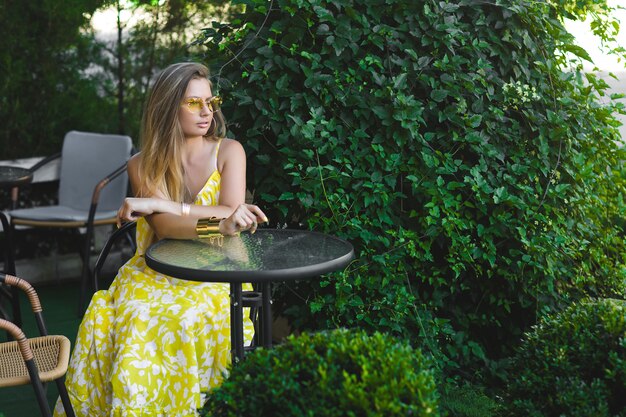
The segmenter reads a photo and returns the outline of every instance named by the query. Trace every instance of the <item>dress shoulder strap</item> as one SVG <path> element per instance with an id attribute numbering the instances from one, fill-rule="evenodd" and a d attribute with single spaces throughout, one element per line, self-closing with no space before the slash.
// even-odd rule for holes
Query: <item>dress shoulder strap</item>
<path id="1" fill-rule="evenodd" d="M 217 145 L 216 145 L 214 154 L 215 156 L 215 166 L 217 169 L 218 165 L 218 154 L 221 143 L 223 138 L 220 138 L 218 141 Z"/>

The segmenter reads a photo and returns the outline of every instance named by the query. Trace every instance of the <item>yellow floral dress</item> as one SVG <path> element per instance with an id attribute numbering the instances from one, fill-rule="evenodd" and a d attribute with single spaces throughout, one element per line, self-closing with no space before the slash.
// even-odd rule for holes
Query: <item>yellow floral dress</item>
<path id="1" fill-rule="evenodd" d="M 160 274 L 146 266 L 143 254 L 149 244 L 149 225 L 142 217 L 137 224 L 137 252 L 119 271 L 110 288 L 95 294 L 80 325 L 66 380 L 71 400 L 77 416 L 137 417 L 152 416 L 184 417 L 197 415 L 196 410 L 202 406 L 207 392 L 220 383 L 231 360 L 230 339 L 229 284 L 186 281 Z M 220 174 L 215 170 L 197 197 L 194 204 L 217 205 L 220 187 Z M 253 336 L 253 325 L 248 318 L 244 323 L 244 337 L 248 344 Z M 54 416 L 64 416 L 61 402 L 57 401 Z"/>

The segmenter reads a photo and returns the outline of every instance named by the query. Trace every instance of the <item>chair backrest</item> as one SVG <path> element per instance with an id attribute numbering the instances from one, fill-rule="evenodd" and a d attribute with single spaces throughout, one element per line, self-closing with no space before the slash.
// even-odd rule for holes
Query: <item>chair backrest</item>
<path id="1" fill-rule="evenodd" d="M 84 211 L 89 209 L 94 188 L 100 180 L 104 178 L 127 161 L 131 155 L 132 141 L 130 137 L 122 135 L 104 134 L 75 131 L 71 131 L 66 134 L 63 144 L 59 188 L 59 204 Z M 101 193 L 98 205 L 98 210 L 116 210 L 120 205 L 127 192 L 128 178 L 126 172 L 111 182 Z"/>

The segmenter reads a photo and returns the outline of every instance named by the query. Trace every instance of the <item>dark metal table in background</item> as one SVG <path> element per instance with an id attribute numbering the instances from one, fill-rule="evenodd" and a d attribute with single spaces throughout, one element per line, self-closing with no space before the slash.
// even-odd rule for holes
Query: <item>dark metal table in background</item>
<path id="1" fill-rule="evenodd" d="M 30 182 L 33 178 L 33 174 L 31 170 L 26 168 L 11 166 L 4 165 L 0 165 L 0 186 L 4 187 L 9 186 L 16 186 L 26 184 Z"/>
<path id="2" fill-rule="evenodd" d="M 259 229 L 255 234 L 243 233 L 238 236 L 225 236 L 221 245 L 206 239 L 180 240 L 163 240 L 154 244 L 146 251 L 145 258 L 148 266 L 158 272 L 180 279 L 207 282 L 230 283 L 231 325 L 231 349 L 234 361 L 242 359 L 244 354 L 242 283 L 254 283 L 261 286 L 262 305 L 259 320 L 263 347 L 272 347 L 271 282 L 276 282 L 308 279 L 346 267 L 354 257 L 353 246 L 347 241 L 321 233 L 301 230 L 271 229 Z"/>
<path id="3" fill-rule="evenodd" d="M 11 202 L 12 201 L 10 209 L 15 209 L 17 201 L 17 191 L 19 186 L 27 184 L 31 182 L 33 178 L 33 172 L 26 168 L 16 167 L 12 166 L 0 165 L 0 187 L 5 188 L 12 188 Z"/>

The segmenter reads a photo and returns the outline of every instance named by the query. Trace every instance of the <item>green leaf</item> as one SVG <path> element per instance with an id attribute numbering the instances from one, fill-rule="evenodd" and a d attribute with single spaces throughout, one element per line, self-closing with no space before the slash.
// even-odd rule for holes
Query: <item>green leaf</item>
<path id="1" fill-rule="evenodd" d="M 430 96 L 434 101 L 439 102 L 443 101 L 448 95 L 448 91 L 443 89 L 436 89 L 431 92 Z"/>

